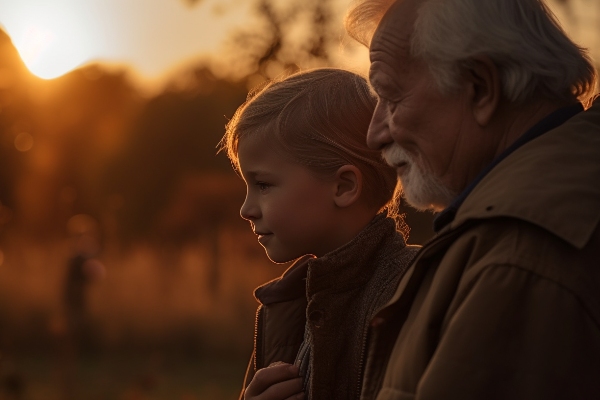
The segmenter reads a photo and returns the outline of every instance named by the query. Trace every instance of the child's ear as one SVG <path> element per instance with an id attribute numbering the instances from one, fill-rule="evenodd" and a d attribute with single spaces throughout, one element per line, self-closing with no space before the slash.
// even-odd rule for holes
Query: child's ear
<path id="1" fill-rule="evenodd" d="M 355 165 L 344 165 L 337 170 L 335 178 L 335 191 L 334 202 L 339 207 L 347 207 L 357 202 L 360 197 L 362 190 L 362 173 Z"/>

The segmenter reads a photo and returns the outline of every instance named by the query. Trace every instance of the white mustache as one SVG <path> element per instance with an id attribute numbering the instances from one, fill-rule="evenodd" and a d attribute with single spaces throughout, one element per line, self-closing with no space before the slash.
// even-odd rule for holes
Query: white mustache
<path id="1" fill-rule="evenodd" d="M 393 167 L 397 166 L 401 164 L 412 164 L 413 161 L 406 151 L 397 144 L 393 143 L 382 150 L 382 156 L 385 162 L 389 165 Z"/>

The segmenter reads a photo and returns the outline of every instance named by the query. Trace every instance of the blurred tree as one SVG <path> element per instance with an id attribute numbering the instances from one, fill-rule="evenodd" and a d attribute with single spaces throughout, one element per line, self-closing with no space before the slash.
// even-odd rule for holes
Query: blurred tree
<path id="1" fill-rule="evenodd" d="M 301 67 L 325 66 L 330 64 L 330 51 L 337 45 L 336 40 L 342 33 L 342 21 L 336 18 L 333 0 L 253 0 L 253 8 L 256 18 L 256 22 L 246 24 L 247 28 L 234 32 L 227 45 L 228 49 L 227 54 L 233 61 L 229 63 L 235 70 L 231 74 L 238 77 L 253 76 L 264 79 L 272 78 L 282 73 L 294 71 Z M 188 0 L 193 4 L 195 0 Z"/>
<path id="2" fill-rule="evenodd" d="M 197 4 L 202 2 L 202 0 L 181 0 L 183 3 L 189 6 L 193 6 Z"/>
<path id="3" fill-rule="evenodd" d="M 600 2 L 597 0 L 548 0 L 549 5 L 554 6 L 554 10 L 564 26 L 576 43 L 584 44 L 595 62 L 596 68 L 600 71 Z"/>
<path id="4" fill-rule="evenodd" d="M 25 164 L 17 171 L 19 183 L 14 195 L 17 200 L 16 215 L 20 220 L 21 227 L 26 231 L 50 234 L 63 233 L 66 222 L 73 214 L 88 213 L 100 219 L 102 212 L 101 196 L 99 186 L 106 164 L 119 150 L 144 99 L 142 99 L 122 72 L 108 72 L 97 66 L 91 65 L 71 72 L 54 80 L 37 82 L 32 98 L 35 104 L 35 109 L 28 121 L 31 127 L 32 145 L 24 154 Z"/>
<path id="5" fill-rule="evenodd" d="M 107 163 L 119 153 L 126 142 L 135 120 L 146 101 L 139 94 L 130 82 L 126 73 L 122 71 L 108 72 L 98 65 L 88 65 L 47 83 L 46 92 L 40 119 L 48 135 L 54 137 L 52 145 L 60 160 L 57 171 L 61 193 L 57 196 L 68 217 L 74 214 L 89 213 L 98 217 L 102 206 L 101 184 Z"/>
<path id="6" fill-rule="evenodd" d="M 13 195 L 18 175 L 24 164 L 25 156 L 24 151 L 19 151 L 16 145 L 19 144 L 18 138 L 20 134 L 22 139 L 29 138 L 33 136 L 31 121 L 34 109 L 30 94 L 30 84 L 35 79 L 29 72 L 22 61 L 18 52 L 5 32 L 0 29 L 0 161 L 0 204 L 11 207 L 15 205 Z"/>
<path id="7" fill-rule="evenodd" d="M 339 8 L 340 4 L 334 0 L 253 0 L 253 7 L 258 23 L 248 28 L 235 32 L 231 38 L 230 51 L 234 58 L 238 76 L 251 76 L 255 74 L 268 79 L 287 71 L 293 71 L 301 67 L 309 67 L 330 65 L 330 53 L 339 43 L 339 38 L 343 36 L 342 19 Z M 574 25 L 580 23 L 575 12 L 577 8 L 585 8 L 598 0 L 546 0 L 558 5 Z M 186 4 L 193 6 L 201 3 L 201 0 L 183 0 Z"/>
<path id="8" fill-rule="evenodd" d="M 123 151 L 110 164 L 107 170 L 105 182 L 105 192 L 122 199 L 123 205 L 118 215 L 124 237 L 131 239 L 156 233 L 156 226 L 169 203 L 178 203 L 172 197 L 182 193 L 179 189 L 186 177 L 196 174 L 219 173 L 233 173 L 226 157 L 216 155 L 216 147 L 222 136 L 227 119 L 246 98 L 246 89 L 244 83 L 234 83 L 216 78 L 208 68 L 198 67 L 179 77 L 165 92 L 150 100 L 144 108 Z M 227 203 L 227 198 L 215 202 L 222 206 Z M 207 215 L 215 210 L 203 209 Z M 199 201 L 198 208 L 203 208 Z M 207 192 L 207 196 L 215 194 Z"/>
<path id="9" fill-rule="evenodd" d="M 99 183 L 107 160 L 120 150 L 123 138 L 127 137 L 133 119 L 144 101 L 130 83 L 123 72 L 108 72 L 95 64 L 81 68 L 54 80 L 46 81 L 33 76 L 26 68 L 8 36 L 0 30 L 0 160 L 0 229 L 7 221 L 11 215 L 21 230 L 39 234 L 63 231 L 67 219 L 75 213 L 87 212 L 97 216 L 101 213 Z"/>
<path id="10" fill-rule="evenodd" d="M 257 73 L 267 78 L 271 78 L 285 70 L 292 70 L 297 69 L 299 65 L 325 65 L 329 63 L 329 50 L 333 43 L 336 36 L 331 0 L 308 0 L 284 2 L 273 0 L 256 0 L 255 9 L 260 21 L 260 28 L 236 33 L 233 38 L 234 47 L 232 51 L 237 52 L 242 60 L 246 60 L 249 74 Z"/>

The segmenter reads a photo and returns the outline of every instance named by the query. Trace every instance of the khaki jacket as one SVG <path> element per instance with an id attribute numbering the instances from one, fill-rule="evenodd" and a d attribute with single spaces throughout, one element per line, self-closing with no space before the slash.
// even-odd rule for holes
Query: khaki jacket
<path id="1" fill-rule="evenodd" d="M 370 349 L 361 399 L 393 400 L 424 399 L 430 400 L 549 399 L 600 399 L 600 99 L 588 110 L 580 113 L 558 127 L 524 145 L 498 164 L 474 189 L 459 209 L 454 220 L 424 247 L 401 282 L 392 300 L 372 321 Z"/>
<path id="2" fill-rule="evenodd" d="M 350 400 L 359 398 L 366 350 L 366 336 L 370 320 L 379 309 L 387 303 L 393 294 L 401 276 L 406 270 L 420 247 L 406 245 L 403 237 L 396 229 L 395 221 L 381 213 L 360 233 L 351 242 L 320 258 L 304 257 L 292 265 L 283 276 L 260 287 L 254 293 L 260 305 L 257 312 L 254 353 L 246 377 L 244 387 L 248 385 L 257 369 L 263 368 L 276 361 L 294 363 L 307 327 L 312 337 L 311 348 L 312 379 L 310 383 L 311 400 Z"/>

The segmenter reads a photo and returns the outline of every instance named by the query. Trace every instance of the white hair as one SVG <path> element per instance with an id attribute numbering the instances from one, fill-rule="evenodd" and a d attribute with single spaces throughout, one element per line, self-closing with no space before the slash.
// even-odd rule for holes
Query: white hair
<path id="1" fill-rule="evenodd" d="M 435 176 L 432 172 L 420 167 L 414 158 L 398 144 L 394 142 L 382 149 L 382 157 L 389 165 L 394 166 L 405 164 L 404 172 L 398 176 L 402 191 L 402 195 L 410 205 L 420 211 L 431 210 L 436 212 L 440 211 L 449 206 L 459 194 L 444 185 L 439 178 Z"/>
<path id="2" fill-rule="evenodd" d="M 524 102 L 536 95 L 542 95 L 552 100 L 571 101 L 577 98 L 584 101 L 591 97 L 596 86 L 597 74 L 586 50 L 572 42 L 560 26 L 556 18 L 542 0 L 424 0 L 420 6 L 411 39 L 411 51 L 414 56 L 422 57 L 428 64 L 441 90 L 450 91 L 455 87 L 460 73 L 476 56 L 488 56 L 499 70 L 504 97 L 514 102 Z M 377 25 L 389 7 L 389 2 L 366 0 L 353 8 L 347 16 L 346 25 L 351 35 L 366 44 L 370 41 L 374 30 L 372 26 Z M 378 21 L 358 27 L 366 9 L 371 16 L 381 15 Z"/>
<path id="3" fill-rule="evenodd" d="M 344 22 L 347 33 L 353 38 L 368 48 L 374 33 L 379 23 L 388 9 L 394 2 L 394 0 L 355 0 L 352 4 L 345 17 Z"/>

